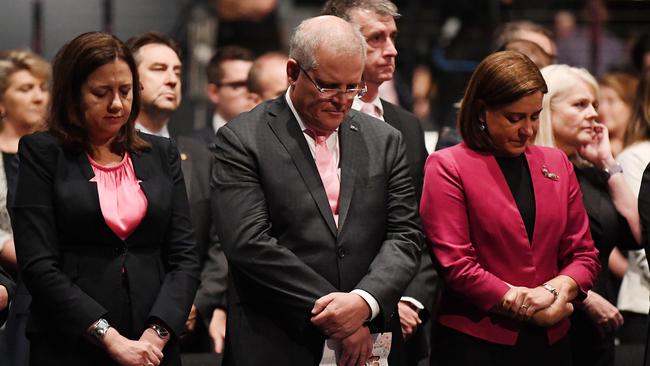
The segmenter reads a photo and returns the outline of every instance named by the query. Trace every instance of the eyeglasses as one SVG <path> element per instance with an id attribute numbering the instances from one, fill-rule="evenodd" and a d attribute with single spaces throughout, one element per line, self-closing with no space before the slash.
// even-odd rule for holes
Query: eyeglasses
<path id="1" fill-rule="evenodd" d="M 340 94 L 343 94 L 347 99 L 351 99 L 357 96 L 361 97 L 366 94 L 367 90 L 367 86 L 363 80 L 362 81 L 363 86 L 360 89 L 359 87 L 347 89 L 331 88 L 324 88 L 318 85 L 314 79 L 308 74 L 306 70 L 302 68 L 302 66 L 298 65 L 300 69 L 310 81 L 314 86 L 317 90 L 322 98 L 327 99 L 331 99 Z"/>

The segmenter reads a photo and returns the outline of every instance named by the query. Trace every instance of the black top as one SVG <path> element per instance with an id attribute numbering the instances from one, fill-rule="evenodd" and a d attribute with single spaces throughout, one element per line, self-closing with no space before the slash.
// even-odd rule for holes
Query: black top
<path id="1" fill-rule="evenodd" d="M 583 203 L 589 218 L 590 229 L 594 243 L 599 252 L 599 259 L 601 263 L 602 269 L 592 289 L 612 303 L 616 299 L 611 289 L 606 287 L 609 270 L 607 265 L 609 256 L 614 247 L 617 246 L 622 249 L 640 249 L 633 237 L 627 221 L 616 209 L 609 193 L 607 180 L 596 167 L 579 167 L 574 165 L 574 169 L 578 178 L 583 196 Z"/>
<path id="2" fill-rule="evenodd" d="M 496 157 L 497 162 L 506 180 L 517 206 L 525 226 L 529 241 L 532 244 L 536 212 L 534 191 L 528 165 L 524 153 L 517 157 Z"/>
<path id="3" fill-rule="evenodd" d="M 2 156 L 7 183 L 7 187 L 13 188 L 13 184 L 17 178 L 18 170 L 18 162 L 16 157 L 17 155 L 16 153 L 12 153 L 2 152 Z"/>

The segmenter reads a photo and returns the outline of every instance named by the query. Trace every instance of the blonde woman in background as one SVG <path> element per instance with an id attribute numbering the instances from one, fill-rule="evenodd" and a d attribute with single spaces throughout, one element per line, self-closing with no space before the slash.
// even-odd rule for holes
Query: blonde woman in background
<path id="1" fill-rule="evenodd" d="M 2 155 L 0 162 L 0 261 L 11 266 L 15 266 L 16 260 L 10 221 L 6 206 L 7 198 L 7 189 L 17 173 L 17 166 L 12 163 L 18 149 L 18 143 L 21 137 L 32 132 L 43 124 L 47 108 L 49 97 L 48 85 L 51 73 L 49 64 L 39 56 L 29 51 L 23 50 L 11 50 L 0 53 L 0 151 Z"/>
<path id="2" fill-rule="evenodd" d="M 562 150 L 572 162 L 583 194 L 583 202 L 589 217 L 591 231 L 603 268 L 593 288 L 571 316 L 571 327 L 570 334 L 572 343 L 573 365 L 614 365 L 614 332 L 623 324 L 623 319 L 617 308 L 612 304 L 614 300 L 605 287 L 608 270 L 605 265 L 614 245 L 626 248 L 636 248 L 640 239 L 640 226 L 636 200 L 624 181 L 620 167 L 613 158 L 606 126 L 597 122 L 598 83 L 586 70 L 562 65 L 550 65 L 541 70 L 548 87 L 548 92 L 544 97 L 539 130 L 535 143 L 546 146 L 554 146 Z"/>
<path id="3" fill-rule="evenodd" d="M 46 115 L 49 98 L 49 85 L 51 70 L 49 63 L 39 56 L 27 50 L 8 50 L 0 53 L 0 225 L 0 264 L 16 277 L 16 257 L 11 224 L 7 207 L 7 196 L 17 177 L 17 161 L 16 157 L 19 139 L 42 126 Z M 4 361 L 3 365 L 21 366 L 26 365 L 30 345 L 24 334 L 29 310 L 30 296 L 23 284 L 19 281 L 8 317 L 6 328 L 0 331 L 0 360 Z"/>

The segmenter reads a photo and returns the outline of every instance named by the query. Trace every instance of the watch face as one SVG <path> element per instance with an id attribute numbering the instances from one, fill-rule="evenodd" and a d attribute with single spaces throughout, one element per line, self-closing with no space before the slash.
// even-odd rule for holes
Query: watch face
<path id="1" fill-rule="evenodd" d="M 157 335 L 161 338 L 166 338 L 168 335 L 169 337 L 169 332 L 165 328 L 155 324 L 150 327 L 157 333 Z"/>

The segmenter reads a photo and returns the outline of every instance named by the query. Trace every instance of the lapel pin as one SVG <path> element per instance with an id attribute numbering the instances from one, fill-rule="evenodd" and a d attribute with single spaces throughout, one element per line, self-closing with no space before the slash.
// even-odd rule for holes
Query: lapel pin
<path id="1" fill-rule="evenodd" d="M 357 132 L 359 131 L 357 127 L 354 125 L 350 125 L 350 129 L 354 131 L 358 131 Z"/>
<path id="2" fill-rule="evenodd" d="M 556 174 L 549 171 L 546 166 L 543 166 L 542 169 L 543 176 L 554 181 L 559 181 L 559 176 Z"/>

